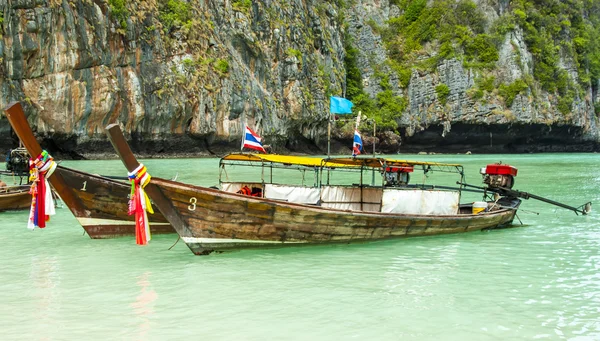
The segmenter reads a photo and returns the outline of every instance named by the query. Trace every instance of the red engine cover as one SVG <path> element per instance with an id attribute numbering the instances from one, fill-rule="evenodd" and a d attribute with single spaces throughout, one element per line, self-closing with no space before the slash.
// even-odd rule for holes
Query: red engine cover
<path id="1" fill-rule="evenodd" d="M 514 167 L 509 165 L 503 164 L 491 164 L 486 166 L 485 174 L 498 175 L 510 175 L 514 177 L 517 175 L 517 168 Z"/>
<path id="2" fill-rule="evenodd" d="M 404 167 L 388 167 L 386 168 L 386 172 L 395 172 L 406 173 L 410 173 L 414 171 L 414 166 L 406 166 Z"/>

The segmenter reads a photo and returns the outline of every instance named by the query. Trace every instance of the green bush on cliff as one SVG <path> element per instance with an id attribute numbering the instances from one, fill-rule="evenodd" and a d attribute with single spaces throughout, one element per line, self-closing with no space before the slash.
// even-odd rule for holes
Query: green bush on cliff
<path id="1" fill-rule="evenodd" d="M 457 24 L 468 27 L 476 34 L 483 33 L 487 20 L 484 13 L 480 10 L 474 2 L 470 0 L 462 0 L 455 3 L 454 15 L 456 16 L 456 20 Z"/>
<path id="2" fill-rule="evenodd" d="M 447 103 L 447 99 L 450 93 L 450 89 L 449 88 L 446 84 L 442 83 L 435 87 L 435 91 L 439 100 L 442 105 L 444 105 Z"/>
<path id="3" fill-rule="evenodd" d="M 222 76 L 226 75 L 229 71 L 229 65 L 228 61 L 223 59 L 220 59 L 216 61 L 215 66 L 215 70 Z"/>
<path id="4" fill-rule="evenodd" d="M 479 89 L 484 90 L 490 92 L 494 90 L 495 88 L 494 84 L 495 80 L 495 76 L 491 76 L 487 77 L 483 76 L 475 79 L 475 83 Z"/>
<path id="5" fill-rule="evenodd" d="M 377 122 L 377 126 L 383 129 L 396 130 L 398 126 L 396 119 L 400 118 L 408 103 L 407 98 L 399 96 L 394 96 L 392 90 L 386 90 L 377 94 L 377 104 L 378 110 L 374 112 L 375 121 Z"/>
<path id="6" fill-rule="evenodd" d="M 344 36 L 344 42 L 345 54 L 344 61 L 346 72 L 346 97 L 354 103 L 354 112 L 362 111 L 366 115 L 372 114 L 375 110 L 375 103 L 364 91 L 361 72 L 357 65 L 358 50 L 353 45 L 352 38 L 347 32 Z"/>
<path id="7" fill-rule="evenodd" d="M 371 98 L 364 90 L 362 82 L 362 76 L 357 64 L 358 49 L 353 46 L 350 36 L 346 35 L 344 41 L 344 45 L 346 54 L 344 60 L 346 72 L 346 98 L 350 99 L 354 104 L 353 111 L 356 113 L 360 111 L 365 115 L 374 121 L 379 129 L 383 129 L 396 130 L 398 126 L 396 121 L 402 114 L 406 107 L 408 102 L 406 98 L 394 95 L 389 80 L 389 75 L 377 70 L 376 74 L 380 79 L 380 86 L 385 90 L 376 95 L 376 99 Z"/>
<path id="8" fill-rule="evenodd" d="M 407 67 L 402 67 L 398 72 L 400 86 L 403 88 L 407 88 L 410 82 L 410 80 L 412 76 L 412 71 L 411 69 Z"/>
<path id="9" fill-rule="evenodd" d="M 238 0 L 232 2 L 232 7 L 234 11 L 242 12 L 248 14 L 252 5 L 252 1 L 250 0 Z"/>
<path id="10" fill-rule="evenodd" d="M 162 24 L 164 33 L 168 33 L 177 28 L 186 27 L 191 27 L 192 11 L 190 3 L 180 0 L 159 0 L 158 4 L 159 14 L 159 20 Z"/>
<path id="11" fill-rule="evenodd" d="M 571 112 L 571 110 L 574 100 L 573 93 L 569 93 L 565 95 L 560 97 L 558 101 L 558 105 L 557 106 L 560 112 L 564 115 L 566 115 Z"/>
<path id="12" fill-rule="evenodd" d="M 482 76 L 475 79 L 475 86 L 467 90 L 467 95 L 473 100 L 478 100 L 483 98 L 486 92 L 491 93 L 495 88 L 494 81 L 495 83 L 495 76 Z"/>
<path id="13" fill-rule="evenodd" d="M 479 34 L 473 39 L 466 42 L 465 49 L 465 57 L 467 61 L 476 61 L 485 64 L 493 64 L 498 60 L 499 56 L 498 50 L 492 41 L 492 37 L 486 34 Z"/>
<path id="14" fill-rule="evenodd" d="M 491 27 L 490 32 L 494 37 L 494 38 L 498 40 L 497 43 L 500 43 L 504 38 L 506 34 L 510 32 L 515 30 L 516 26 L 516 21 L 514 16 L 509 13 L 505 13 L 493 22 Z"/>
<path id="15" fill-rule="evenodd" d="M 484 94 L 484 92 L 482 89 L 473 87 L 475 88 L 471 88 L 466 91 L 467 96 L 473 100 L 475 100 L 475 101 L 480 99 L 483 98 Z"/>
<path id="16" fill-rule="evenodd" d="M 417 20 L 427 5 L 427 0 L 415 0 L 410 2 L 409 2 L 404 14 L 404 19 L 407 24 L 409 24 Z"/>
<path id="17" fill-rule="evenodd" d="M 108 0 L 111 15 L 115 18 L 119 25 L 121 29 L 126 30 L 127 28 L 127 20 L 129 16 L 129 12 L 125 5 L 125 0 Z"/>
<path id="18" fill-rule="evenodd" d="M 288 56 L 292 56 L 297 58 L 301 63 L 302 59 L 302 52 L 296 49 L 290 48 L 289 47 L 286 51 L 286 53 Z"/>
<path id="19" fill-rule="evenodd" d="M 507 107 L 511 107 L 514 100 L 517 95 L 523 92 L 529 88 L 529 87 L 525 81 L 521 79 L 519 79 L 508 85 L 502 83 L 499 87 L 499 93 L 504 99 L 505 103 Z"/>
<path id="20" fill-rule="evenodd" d="M 363 93 L 362 77 L 361 72 L 357 65 L 357 57 L 359 51 L 353 46 L 348 34 L 346 34 L 344 39 L 345 55 L 344 60 L 346 72 L 346 95 L 348 99 L 353 99 Z"/>

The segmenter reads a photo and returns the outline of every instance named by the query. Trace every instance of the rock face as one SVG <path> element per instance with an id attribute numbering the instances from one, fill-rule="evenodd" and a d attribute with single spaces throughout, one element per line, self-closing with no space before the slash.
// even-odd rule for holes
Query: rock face
<path id="1" fill-rule="evenodd" d="M 109 0 L 10 0 L 0 2 L 0 19 L 3 38 L 0 42 L 0 105 L 4 108 L 10 101 L 21 101 L 37 134 L 51 151 L 77 157 L 112 151 L 103 130 L 109 123 L 120 122 L 135 151 L 147 154 L 218 154 L 237 149 L 244 124 L 248 124 L 260 133 L 274 151 L 324 152 L 327 142 L 328 96 L 343 95 L 345 87 L 344 43 L 345 25 L 360 53 L 358 62 L 366 92 L 374 98 L 381 89 L 373 67 L 379 66 L 390 75 L 390 84 L 395 95 L 407 97 L 409 105 L 404 113 L 397 113 L 402 138 L 391 132 L 380 132 L 384 152 L 423 150 L 524 151 L 595 150 L 598 142 L 597 121 L 593 107 L 597 99 L 590 86 L 584 98 L 576 97 L 570 114 L 564 115 L 556 110 L 556 99 L 542 91 L 517 95 L 508 109 L 494 96 L 475 101 L 467 95 L 478 74 L 455 59 L 443 60 L 433 72 L 413 72 L 407 89 L 400 88 L 397 74 L 385 66 L 386 51 L 381 38 L 367 23 L 372 20 L 383 26 L 388 19 L 399 15 L 399 9 L 385 0 L 357 0 L 348 8 L 338 6 L 336 1 L 298 0 L 279 1 L 181 0 L 139 0 L 125 1 Z M 508 82 L 531 73 L 532 59 L 518 29 L 509 33 L 501 47 L 496 76 Z M 334 152 L 350 150 L 352 132 L 341 129 L 335 132 Z M 7 149 L 15 143 L 6 119 L 0 119 L 0 148 Z M 434 89 L 443 82 L 451 90 L 443 106 Z M 563 60 L 564 68 L 571 70 L 572 61 Z M 488 6 L 486 12 L 496 15 L 496 9 Z"/>
<path id="2" fill-rule="evenodd" d="M 3 14 L 3 39 L 0 43 L 2 62 L 0 70 L 0 106 L 16 100 L 23 102 L 32 124 L 41 138 L 53 139 L 55 148 L 78 154 L 110 151 L 103 128 L 111 122 L 120 122 L 139 151 L 194 153 L 237 147 L 245 122 L 283 149 L 290 135 L 293 141 L 304 139 L 322 144 L 323 121 L 326 127 L 327 103 L 326 92 L 341 94 L 344 77 L 342 34 L 337 9 L 326 3 L 299 0 L 287 1 L 285 5 L 272 1 L 191 1 L 187 8 L 192 14 L 177 25 L 166 27 L 160 15 L 173 14 L 155 1 L 126 1 L 128 14 L 122 25 L 107 1 L 14 0 L 0 4 Z M 0 123 L 5 145 L 9 143 L 7 120 Z"/>

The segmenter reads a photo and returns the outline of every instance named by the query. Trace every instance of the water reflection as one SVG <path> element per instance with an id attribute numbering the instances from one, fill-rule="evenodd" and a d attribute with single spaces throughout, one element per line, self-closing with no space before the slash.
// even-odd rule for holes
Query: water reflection
<path id="1" fill-rule="evenodd" d="M 139 287 L 139 294 L 136 298 L 136 301 L 131 304 L 137 319 L 140 320 L 137 333 L 138 339 L 142 340 L 146 339 L 151 328 L 151 319 L 155 313 L 155 308 L 154 306 L 158 296 L 155 290 L 151 288 L 150 278 L 152 273 L 148 271 L 137 277 L 137 281 L 136 283 Z"/>
<path id="2" fill-rule="evenodd" d="M 35 308 L 31 310 L 36 322 L 37 333 L 41 339 L 47 339 L 48 327 L 52 326 L 56 315 L 60 307 L 60 294 L 58 288 L 60 283 L 59 268 L 59 263 L 55 256 L 36 256 L 31 256 L 31 261 L 29 279 L 32 286 L 32 306 Z"/>

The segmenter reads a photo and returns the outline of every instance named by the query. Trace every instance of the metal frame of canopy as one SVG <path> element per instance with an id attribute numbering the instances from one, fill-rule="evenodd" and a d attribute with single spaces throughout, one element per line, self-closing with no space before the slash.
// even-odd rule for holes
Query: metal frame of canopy
<path id="1" fill-rule="evenodd" d="M 433 172 L 455 173 L 460 175 L 460 183 L 464 182 L 464 170 L 462 165 L 432 162 L 406 160 L 377 157 L 315 157 L 267 154 L 241 153 L 233 153 L 225 156 L 219 161 L 219 184 L 223 183 L 222 179 L 223 173 L 228 177 L 225 167 L 230 166 L 261 167 L 261 184 L 273 183 L 273 169 L 296 169 L 303 173 L 302 185 L 305 186 L 304 181 L 306 171 L 311 170 L 315 173 L 313 188 L 323 186 L 323 171 L 327 170 L 327 177 L 326 184 L 329 184 L 330 171 L 334 169 L 343 172 L 360 172 L 361 176 L 359 186 L 370 186 L 364 184 L 362 172 L 372 170 L 372 177 L 371 186 L 376 187 L 375 182 L 375 171 L 379 170 L 382 178 L 381 187 L 385 185 L 386 169 L 396 167 L 411 167 L 420 166 L 424 175 Z M 414 185 L 410 187 L 423 188 L 435 188 L 432 184 L 428 186 L 424 184 Z M 269 182 L 265 182 L 265 168 L 270 169 Z M 438 188 L 458 190 L 460 192 L 464 189 L 462 185 L 458 188 L 445 188 L 439 185 Z"/>

